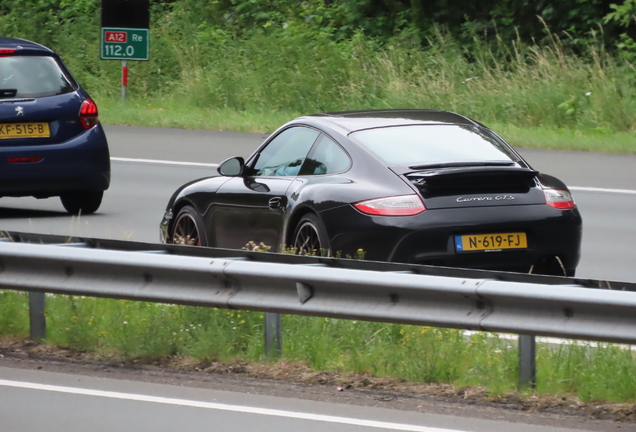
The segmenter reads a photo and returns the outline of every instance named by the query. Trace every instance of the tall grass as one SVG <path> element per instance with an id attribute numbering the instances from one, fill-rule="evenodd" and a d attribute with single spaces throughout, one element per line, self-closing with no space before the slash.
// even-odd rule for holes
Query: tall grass
<path id="1" fill-rule="evenodd" d="M 450 110 L 469 116 L 494 128 L 514 146 L 626 153 L 636 153 L 636 73 L 631 65 L 608 54 L 600 44 L 590 46 L 586 53 L 573 55 L 555 38 L 550 46 L 527 46 L 518 41 L 486 45 L 477 38 L 470 47 L 460 46 L 450 37 L 441 33 L 424 48 L 407 40 L 398 40 L 382 45 L 362 36 L 336 42 L 325 35 L 289 30 L 266 35 L 256 33 L 238 38 L 219 36 L 195 39 L 189 44 L 164 36 L 164 48 L 173 54 L 171 71 L 176 75 L 150 91 L 152 64 L 133 64 L 131 97 L 126 107 L 120 106 L 118 94 L 96 85 L 104 121 L 113 123 L 151 126 L 200 128 L 271 133 L 279 125 L 302 114 L 353 109 L 429 108 Z"/>
<path id="2" fill-rule="evenodd" d="M 336 43 L 326 36 L 284 32 L 267 35 L 256 34 L 244 39 L 227 39 L 215 44 L 196 43 L 188 45 L 175 41 L 172 47 L 179 65 L 179 76 L 170 93 L 172 97 L 201 108 L 225 108 L 252 113 L 277 111 L 306 113 L 355 109 L 408 108 L 431 108 L 455 111 L 487 123 L 510 124 L 520 127 L 541 127 L 631 132 L 636 129 L 636 91 L 633 68 L 608 55 L 601 47 L 591 47 L 585 55 L 570 55 L 557 39 L 551 46 L 525 46 L 517 41 L 510 44 L 486 45 L 478 40 L 468 49 L 457 45 L 451 38 L 440 33 L 427 49 L 403 43 L 381 46 L 361 36 Z"/>
<path id="3" fill-rule="evenodd" d="M 451 383 L 457 386 L 486 386 L 494 396 L 513 391 L 517 386 L 518 358 L 516 344 L 495 334 L 478 333 L 467 338 L 458 330 L 296 316 L 283 316 L 283 358 L 289 362 L 303 362 L 317 370 L 396 377 L 410 382 L 436 382 Z M 165 356 L 184 355 L 203 361 L 218 361 L 227 362 L 238 359 L 254 362 L 263 361 L 263 321 L 261 313 L 67 296 L 47 295 L 47 342 L 80 350 L 90 351 L 105 359 L 128 360 L 141 358 L 154 359 Z M 576 394 L 584 401 L 599 400 L 625 402 L 636 400 L 636 363 L 633 352 L 608 344 L 593 349 L 586 342 L 556 347 L 540 344 L 538 352 L 538 393 L 555 395 Z M 25 293 L 0 291 L 0 335 L 26 336 L 28 332 L 27 297 Z"/>

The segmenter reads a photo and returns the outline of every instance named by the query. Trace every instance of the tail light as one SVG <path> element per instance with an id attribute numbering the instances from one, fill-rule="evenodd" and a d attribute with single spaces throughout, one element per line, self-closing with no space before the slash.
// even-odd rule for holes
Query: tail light
<path id="1" fill-rule="evenodd" d="M 89 129 L 94 126 L 98 123 L 98 111 L 97 106 L 92 99 L 88 98 L 82 103 L 79 115 L 80 121 L 85 129 Z"/>
<path id="2" fill-rule="evenodd" d="M 15 53 L 15 49 L 0 48 L 0 57 L 7 57 L 12 55 Z"/>
<path id="3" fill-rule="evenodd" d="M 545 189 L 543 190 L 546 200 L 546 204 L 555 208 L 560 209 L 574 209 L 576 205 L 573 198 L 571 193 L 567 190 L 549 189 Z"/>
<path id="4" fill-rule="evenodd" d="M 405 195 L 403 196 L 397 196 L 368 200 L 352 204 L 356 209 L 365 214 L 371 215 L 388 216 L 411 216 L 419 214 L 426 210 L 423 201 L 416 195 Z"/>

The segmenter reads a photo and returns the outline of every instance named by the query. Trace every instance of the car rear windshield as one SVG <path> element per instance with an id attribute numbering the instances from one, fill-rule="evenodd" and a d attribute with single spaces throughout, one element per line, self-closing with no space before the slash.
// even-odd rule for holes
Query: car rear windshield
<path id="1" fill-rule="evenodd" d="M 71 92 L 75 90 L 74 81 L 60 66 L 54 58 L 46 56 L 9 56 L 0 58 L 0 97 L 28 97 L 33 98 L 57 95 Z"/>
<path id="2" fill-rule="evenodd" d="M 437 125 L 418 125 L 387 127 L 363 130 L 349 134 L 351 138 L 376 155 L 389 165 L 405 165 L 409 166 L 453 162 L 511 161 L 518 162 L 518 157 L 486 130 L 475 126 L 457 125 Z"/>

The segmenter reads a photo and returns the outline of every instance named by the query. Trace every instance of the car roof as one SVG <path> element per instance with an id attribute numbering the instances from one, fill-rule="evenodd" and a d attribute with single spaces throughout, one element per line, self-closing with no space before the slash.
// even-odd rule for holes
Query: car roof
<path id="1" fill-rule="evenodd" d="M 56 54 L 50 49 L 44 46 L 28 40 L 16 38 L 0 37 L 0 49 L 14 49 L 16 50 L 15 54 L 20 55 L 41 55 L 56 56 Z"/>
<path id="2" fill-rule="evenodd" d="M 381 127 L 412 125 L 448 124 L 459 125 L 484 126 L 477 122 L 461 115 L 451 112 L 426 109 L 391 109 L 389 110 L 381 110 L 347 111 L 323 113 L 301 117 L 301 119 L 312 119 L 324 124 L 329 124 L 343 129 L 349 132 L 366 129 Z"/>

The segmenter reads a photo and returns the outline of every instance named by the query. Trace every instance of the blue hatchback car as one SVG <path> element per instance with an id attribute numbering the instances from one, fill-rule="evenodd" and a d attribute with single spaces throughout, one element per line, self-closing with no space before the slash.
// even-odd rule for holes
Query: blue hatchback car
<path id="1" fill-rule="evenodd" d="M 93 214 L 100 206 L 104 191 L 110 186 L 110 158 L 106 136 L 98 118 L 97 106 L 87 93 L 80 86 L 56 53 L 46 47 L 26 40 L 0 37 L 0 196 L 46 198 L 59 196 L 64 207 L 71 214 Z"/>

